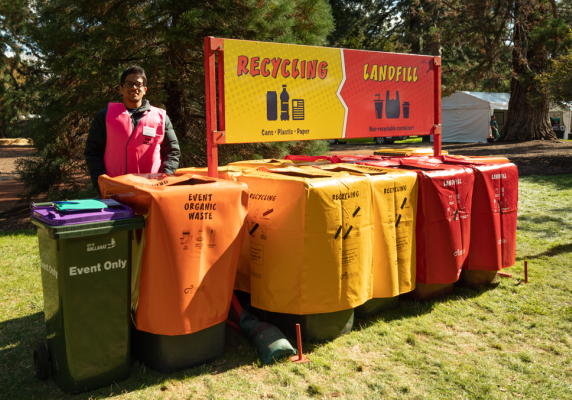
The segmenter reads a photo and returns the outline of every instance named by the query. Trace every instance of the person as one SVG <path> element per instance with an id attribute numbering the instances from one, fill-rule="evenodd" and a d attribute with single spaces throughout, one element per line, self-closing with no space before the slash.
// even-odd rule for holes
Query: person
<path id="1" fill-rule="evenodd" d="M 498 125 L 496 121 L 496 117 L 493 115 L 492 117 L 491 115 L 490 127 L 491 125 L 492 137 L 493 137 L 495 141 L 500 138 L 500 135 L 498 131 Z"/>
<path id="2" fill-rule="evenodd" d="M 179 144 L 171 122 L 165 110 L 151 106 L 148 101 L 143 99 L 147 89 L 147 82 L 145 71 L 140 66 L 131 66 L 122 73 L 119 88 L 123 98 L 123 103 L 109 103 L 106 108 L 98 112 L 92 123 L 84 151 L 84 155 L 94 188 L 101 195 L 98 184 L 98 177 L 105 174 L 111 177 L 132 173 L 173 173 L 178 168 L 180 155 Z"/>

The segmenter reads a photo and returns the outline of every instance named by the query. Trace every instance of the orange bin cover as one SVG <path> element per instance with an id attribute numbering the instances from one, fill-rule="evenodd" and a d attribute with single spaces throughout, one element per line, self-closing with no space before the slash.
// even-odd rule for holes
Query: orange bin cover
<path id="1" fill-rule="evenodd" d="M 168 335 L 180 335 L 194 333 L 225 321 L 229 311 L 237 264 L 243 238 L 243 226 L 248 210 L 248 188 L 244 184 L 183 173 L 171 175 L 157 174 L 132 174 L 111 178 L 104 174 L 98 180 L 103 196 L 133 207 L 137 214 L 146 216 L 146 227 L 143 237 L 136 238 L 137 243 L 134 247 L 142 251 L 141 258 L 134 253 L 132 292 L 132 308 L 135 313 L 135 322 L 137 329 L 155 334 Z"/>

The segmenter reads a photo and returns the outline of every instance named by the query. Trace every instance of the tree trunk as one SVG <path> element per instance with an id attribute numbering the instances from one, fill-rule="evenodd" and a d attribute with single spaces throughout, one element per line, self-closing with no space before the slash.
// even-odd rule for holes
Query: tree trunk
<path id="1" fill-rule="evenodd" d="M 544 45 L 536 46 L 529 44 L 529 31 L 538 24 L 538 14 L 532 4 L 527 2 L 516 1 L 515 6 L 516 18 L 513 31 L 514 45 L 512 53 L 513 75 L 511 81 L 511 94 L 506 122 L 501 133 L 501 140 L 558 140 L 549 122 L 549 98 L 539 87 L 538 83 L 534 79 L 536 75 L 546 71 L 548 54 Z"/>
<path id="2" fill-rule="evenodd" d="M 532 95 L 533 88 L 526 86 L 516 78 L 514 76 L 511 81 L 511 94 L 506 122 L 501 133 L 502 140 L 521 140 L 525 141 L 534 140 L 556 140 L 557 138 L 549 122 L 548 111 L 549 113 L 549 101 L 547 96 L 540 94 L 541 98 L 533 103 L 527 99 L 527 95 Z"/>

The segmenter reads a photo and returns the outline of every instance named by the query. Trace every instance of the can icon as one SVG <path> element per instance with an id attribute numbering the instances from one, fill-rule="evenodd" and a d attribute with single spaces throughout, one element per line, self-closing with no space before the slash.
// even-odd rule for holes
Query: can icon
<path id="1" fill-rule="evenodd" d="M 402 108 L 403 110 L 403 118 L 409 118 L 409 102 L 403 102 Z"/>
<path id="2" fill-rule="evenodd" d="M 374 100 L 375 110 L 375 115 L 376 119 L 382 119 L 383 109 L 383 99 L 380 99 L 380 94 L 378 94 L 376 95 L 377 99 Z"/>
<path id="3" fill-rule="evenodd" d="M 277 119 L 278 108 L 277 99 L 277 95 L 276 91 L 268 91 L 267 94 L 267 120 L 270 121 L 276 121 Z"/>

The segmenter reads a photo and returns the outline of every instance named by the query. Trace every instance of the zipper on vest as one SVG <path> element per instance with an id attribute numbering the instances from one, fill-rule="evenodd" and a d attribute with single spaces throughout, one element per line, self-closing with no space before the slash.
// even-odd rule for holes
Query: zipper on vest
<path id="1" fill-rule="evenodd" d="M 132 137 L 135 132 L 135 123 L 134 119 L 133 114 L 130 114 L 129 113 L 132 126 L 132 130 L 129 138 L 126 145 L 126 150 L 125 169 L 125 174 L 127 174 L 128 168 L 127 170 L 128 162 L 128 146 L 130 141 Z M 143 117 L 145 115 L 144 113 Z"/>

